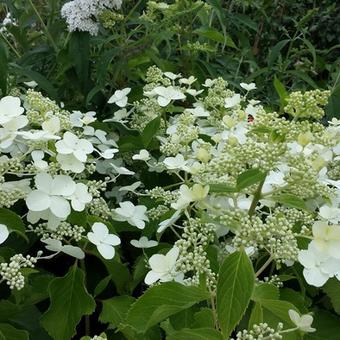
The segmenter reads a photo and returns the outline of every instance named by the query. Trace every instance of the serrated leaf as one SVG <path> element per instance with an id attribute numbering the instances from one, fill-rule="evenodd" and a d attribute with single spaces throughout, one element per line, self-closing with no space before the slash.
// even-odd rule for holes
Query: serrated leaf
<path id="1" fill-rule="evenodd" d="M 252 264 L 246 253 L 242 250 L 242 251 L 232 253 L 225 259 L 220 269 L 217 285 L 217 313 L 219 322 L 222 332 L 225 337 L 228 337 L 243 316 L 248 306 L 254 289 L 255 281 L 255 276 Z"/>
<path id="2" fill-rule="evenodd" d="M 29 340 L 29 334 L 27 331 L 23 330 L 17 329 L 11 325 L 10 324 L 0 323 L 0 340 Z"/>
<path id="3" fill-rule="evenodd" d="M 149 288 L 132 306 L 128 313 L 125 323 L 131 326 L 139 333 L 144 333 L 151 327 L 164 320 L 170 316 L 190 307 L 201 301 L 205 300 L 209 298 L 209 293 L 195 286 L 185 286 L 179 283 L 173 282 L 169 282 Z"/>
<path id="4" fill-rule="evenodd" d="M 156 117 L 156 118 L 149 122 L 144 129 L 141 135 L 141 137 L 144 147 L 148 147 L 153 137 L 154 137 L 158 130 L 160 126 L 160 117 Z"/>
<path id="5" fill-rule="evenodd" d="M 260 283 L 255 286 L 252 296 L 252 300 L 259 302 L 264 299 L 268 299 L 277 300 L 279 299 L 279 289 L 275 286 L 271 284 L 267 283 Z"/>
<path id="6" fill-rule="evenodd" d="M 183 329 L 179 331 L 173 333 L 169 336 L 166 338 L 169 340 L 222 340 L 223 338 L 221 333 L 212 328 L 198 328 L 196 329 Z"/>
<path id="7" fill-rule="evenodd" d="M 249 169 L 242 173 L 237 177 L 237 190 L 240 191 L 252 185 L 262 181 L 266 178 L 266 174 L 262 172 L 258 169 Z"/>
<path id="8" fill-rule="evenodd" d="M 103 308 L 101 313 L 98 319 L 103 323 L 108 323 L 116 327 L 124 320 L 130 307 L 135 300 L 132 296 L 120 296 L 114 297 L 103 301 Z"/>
<path id="9" fill-rule="evenodd" d="M 251 329 L 254 324 L 258 324 L 257 325 L 263 322 L 263 310 L 261 304 L 258 302 L 256 302 L 253 307 L 251 312 L 248 324 L 248 329 Z"/>
<path id="10" fill-rule="evenodd" d="M 76 327 L 84 315 L 90 315 L 94 310 L 96 305 L 94 299 L 88 293 L 84 284 L 84 275 L 83 271 L 75 266 L 72 266 L 69 271 L 64 277 L 53 279 L 48 289 L 51 302 L 48 310 L 42 317 L 41 322 L 43 326 L 54 340 L 60 340 L 71 339 L 76 333 Z"/>
<path id="11" fill-rule="evenodd" d="M 4 208 L 0 208 L 0 224 L 3 224 L 7 226 L 10 231 L 13 231 L 17 233 L 28 241 L 28 239 L 26 235 L 25 234 L 25 227 L 24 223 L 19 215 L 18 215 L 14 212 L 8 209 Z"/>
<path id="12" fill-rule="evenodd" d="M 340 314 L 340 282 L 336 279 L 333 278 L 333 279 L 328 280 L 326 284 L 323 286 L 322 290 L 327 294 L 331 301 L 333 307 L 336 312 L 336 313 Z"/>

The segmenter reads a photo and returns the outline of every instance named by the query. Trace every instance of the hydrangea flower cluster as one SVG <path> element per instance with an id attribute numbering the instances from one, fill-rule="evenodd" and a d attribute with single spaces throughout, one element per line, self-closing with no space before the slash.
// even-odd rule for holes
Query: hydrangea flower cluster
<path id="1" fill-rule="evenodd" d="M 241 94 L 231 90 L 223 79 L 207 79 L 200 88 L 195 77 L 184 78 L 180 75 L 162 71 L 154 67 L 149 70 L 144 91 L 144 98 L 130 105 L 127 97 L 131 89 L 118 90 L 109 101 L 119 107 L 111 120 L 142 131 L 152 121 L 160 117 L 160 128 L 156 136 L 160 144 L 160 155 L 141 148 L 131 159 L 144 163 L 150 172 L 166 173 L 172 180 L 167 188 L 156 188 L 143 191 L 139 187 L 133 192 L 139 196 L 148 195 L 156 202 L 151 208 L 153 218 L 159 221 L 158 233 L 159 237 L 171 230 L 180 239 L 175 243 L 180 250 L 176 268 L 185 274 L 184 282 L 198 282 L 197 278 L 209 268 L 209 260 L 204 250 L 210 244 L 232 244 L 233 248 L 250 247 L 254 250 L 252 257 L 267 256 L 266 266 L 275 263 L 277 268 L 282 266 L 289 267 L 298 260 L 305 268 L 304 274 L 308 283 L 318 286 L 325 283 L 329 277 L 338 277 L 339 253 L 337 249 L 339 221 L 339 177 L 333 175 L 338 162 L 340 134 L 339 125 L 333 122 L 325 126 L 317 121 L 324 113 L 322 108 L 327 102 L 329 91 L 293 92 L 287 99 L 284 115 L 265 110 L 259 101 L 251 98 L 251 92 L 257 88 L 255 84 L 240 83 Z M 303 240 L 313 240 L 306 251 L 299 243 Z M 199 227 L 187 228 L 193 221 L 197 222 L 198 217 Z M 213 275 L 208 274 L 209 284 L 213 286 Z"/>

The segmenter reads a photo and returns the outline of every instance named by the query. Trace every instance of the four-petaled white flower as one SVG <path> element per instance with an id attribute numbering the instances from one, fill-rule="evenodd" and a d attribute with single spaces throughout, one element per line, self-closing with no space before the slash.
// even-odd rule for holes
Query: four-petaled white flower
<path id="1" fill-rule="evenodd" d="M 201 201 L 207 197 L 209 190 L 209 186 L 203 186 L 199 184 L 195 184 L 190 188 L 186 185 L 181 185 L 179 191 L 180 196 L 176 202 L 171 204 L 172 209 L 181 210 L 185 208 L 192 202 Z"/>
<path id="2" fill-rule="evenodd" d="M 255 83 L 248 83 L 250 84 L 244 83 L 240 83 L 240 86 L 247 91 L 249 91 L 253 90 L 257 88 Z"/>
<path id="3" fill-rule="evenodd" d="M 324 253 L 335 258 L 340 259 L 340 225 L 329 225 L 328 222 L 322 221 L 316 221 L 313 225 L 312 229 L 313 231 L 313 238 L 314 238 L 312 242 L 319 251 Z"/>
<path id="4" fill-rule="evenodd" d="M 44 156 L 44 152 L 41 150 L 35 150 L 31 152 L 31 156 L 33 161 L 34 166 L 39 170 L 45 170 L 48 168 L 48 164 L 47 162 L 43 160 Z"/>
<path id="5" fill-rule="evenodd" d="M 115 252 L 114 246 L 121 244 L 120 238 L 116 235 L 110 234 L 108 229 L 105 224 L 100 222 L 95 222 L 92 227 L 92 232 L 87 233 L 87 237 L 90 242 L 96 245 L 98 252 L 106 259 L 110 259 L 114 258 Z"/>
<path id="6" fill-rule="evenodd" d="M 17 97 L 9 96 L 5 96 L 7 97 L 3 97 L 0 101 L 0 123 L 1 125 L 5 124 L 9 122 L 13 119 L 16 118 L 22 114 L 23 114 L 24 110 L 24 109 L 21 105 L 20 99 Z"/>
<path id="7" fill-rule="evenodd" d="M 291 320 L 299 329 L 300 330 L 304 332 L 314 332 L 317 330 L 316 329 L 311 327 L 312 323 L 313 323 L 313 319 L 312 315 L 307 314 L 299 316 L 301 315 L 300 314 L 291 308 L 288 312 Z"/>
<path id="8" fill-rule="evenodd" d="M 182 154 L 179 154 L 175 156 L 177 157 L 166 157 L 163 161 L 163 162 L 167 169 L 172 170 L 186 170 L 188 169 L 186 165 L 187 163 Z"/>
<path id="9" fill-rule="evenodd" d="M 132 202 L 128 201 L 123 202 L 119 203 L 120 207 L 121 208 L 117 208 L 113 211 L 115 211 L 114 219 L 118 221 L 125 221 L 129 223 L 130 225 L 135 226 L 140 229 L 144 229 L 145 225 L 145 221 L 149 221 L 148 217 L 146 215 L 147 208 L 143 205 L 139 205 L 135 206 Z"/>
<path id="10" fill-rule="evenodd" d="M 176 280 L 174 281 L 182 282 L 184 277 L 183 273 L 177 272 L 176 269 L 176 262 L 179 255 L 179 248 L 175 246 L 165 255 L 159 254 L 152 255 L 149 260 L 149 264 L 151 269 L 147 274 L 144 281 L 148 286 L 158 281 L 162 282 L 166 282 Z"/>
<path id="11" fill-rule="evenodd" d="M 240 94 L 234 94 L 233 96 L 225 99 L 225 108 L 231 108 L 235 107 L 235 106 L 240 104 L 241 100 L 241 98 Z"/>
<path id="12" fill-rule="evenodd" d="M 133 161 L 134 160 L 138 160 L 147 161 L 151 158 L 149 152 L 147 150 L 143 149 L 139 151 L 139 153 L 132 156 Z"/>
<path id="13" fill-rule="evenodd" d="M 110 104 L 114 103 L 120 107 L 122 108 L 126 106 L 128 102 L 128 97 L 126 96 L 130 93 L 131 89 L 132 88 L 126 88 L 122 90 L 116 90 L 114 94 L 109 98 L 108 103 Z"/>
<path id="14" fill-rule="evenodd" d="M 0 244 L 4 243 L 5 242 L 9 235 L 9 231 L 6 225 L 2 224 L 0 224 Z"/>
<path id="15" fill-rule="evenodd" d="M 179 90 L 172 86 L 165 87 L 163 86 L 159 86 L 154 89 L 153 88 L 152 94 L 158 95 L 157 100 L 158 104 L 162 107 L 166 107 L 171 101 L 176 100 L 181 100 L 186 98 L 186 96 Z"/>
<path id="16" fill-rule="evenodd" d="M 134 239 L 130 241 L 131 245 L 132 245 L 137 248 L 149 248 L 154 247 L 158 245 L 158 242 L 153 240 L 148 240 L 148 238 L 144 236 L 143 236 L 138 240 L 136 240 Z"/>
<path id="17" fill-rule="evenodd" d="M 10 147 L 18 134 L 19 134 L 18 130 L 24 127 L 28 124 L 28 119 L 24 116 L 20 116 L 16 117 L 11 120 L 7 122 L 2 124 L 3 128 L 0 128 L 0 148 L 4 149 Z"/>
<path id="18" fill-rule="evenodd" d="M 48 238 L 50 239 L 41 240 L 42 242 L 46 244 L 45 248 L 53 252 L 58 253 L 62 252 L 78 259 L 84 259 L 85 255 L 83 251 L 78 247 L 70 245 L 63 245 L 61 241 L 59 240 Z"/>
<path id="19" fill-rule="evenodd" d="M 51 210 L 52 214 L 59 218 L 64 219 L 70 214 L 71 210 L 70 205 L 66 197 L 70 196 L 74 193 L 76 186 L 75 182 L 73 181 L 71 177 L 64 175 L 58 175 L 53 178 L 52 176 L 46 173 L 38 173 L 35 178 L 35 184 L 37 189 L 30 192 L 26 199 L 26 202 L 28 209 L 34 212 L 42 212 L 46 210 Z"/>
<path id="20" fill-rule="evenodd" d="M 72 195 L 67 197 L 67 198 L 71 200 L 71 204 L 72 208 L 76 211 L 83 211 L 85 208 L 86 204 L 90 203 L 92 200 L 92 195 L 88 192 L 88 188 L 85 184 L 81 183 L 77 183 L 75 187 L 75 191 Z"/>

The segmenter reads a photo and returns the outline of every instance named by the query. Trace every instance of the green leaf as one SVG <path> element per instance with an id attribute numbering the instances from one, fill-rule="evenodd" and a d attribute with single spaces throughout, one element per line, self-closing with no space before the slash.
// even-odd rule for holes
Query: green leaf
<path id="1" fill-rule="evenodd" d="M 0 326 L 0 340 L 29 340 L 29 334 L 27 331 L 23 330 L 16 329 L 16 328 L 9 324 L 1 323 Z"/>
<path id="2" fill-rule="evenodd" d="M 296 307 L 292 304 L 286 301 L 266 299 L 263 299 L 261 302 L 262 307 L 267 310 L 271 312 L 273 314 L 279 319 L 283 322 L 287 323 L 291 326 L 295 326 L 294 325 L 289 316 L 288 311 L 291 309 L 298 311 Z"/>
<path id="3" fill-rule="evenodd" d="M 200 27 L 193 32 L 197 34 L 204 37 L 216 42 L 224 44 L 224 45 L 232 48 L 237 49 L 237 47 L 232 39 L 229 35 L 224 35 L 217 30 L 211 27 Z"/>
<path id="4" fill-rule="evenodd" d="M 173 282 L 168 282 L 160 285 L 149 288 L 132 306 L 128 313 L 125 323 L 131 326 L 139 333 L 144 333 L 151 327 L 164 320 L 170 316 L 190 307 L 199 302 L 209 298 L 209 293 L 195 286 L 185 286 L 179 283 Z"/>
<path id="5" fill-rule="evenodd" d="M 263 310 L 261 304 L 258 302 L 256 302 L 253 307 L 251 312 L 248 324 L 248 329 L 251 329 L 254 324 L 258 324 L 257 325 L 263 322 Z"/>
<path id="6" fill-rule="evenodd" d="M 144 147 L 148 147 L 152 139 L 157 132 L 160 126 L 160 117 L 156 117 L 156 118 L 149 122 L 144 129 L 141 135 L 141 137 Z"/>
<path id="7" fill-rule="evenodd" d="M 305 334 L 304 340 L 339 340 L 340 328 L 340 318 L 337 316 L 326 311 L 320 310 L 316 310 L 314 313 L 314 319 L 312 327 L 316 328 L 316 332 L 310 333 Z"/>
<path id="8" fill-rule="evenodd" d="M 281 108 L 283 111 L 283 108 L 286 104 L 286 99 L 288 96 L 288 94 L 282 82 L 275 76 L 274 77 L 274 81 L 273 83 L 277 93 L 278 94 L 280 99 Z"/>
<path id="9" fill-rule="evenodd" d="M 110 274 L 101 280 L 100 281 L 96 286 L 94 290 L 94 297 L 96 297 L 102 293 L 106 288 L 112 279 Z"/>
<path id="10" fill-rule="evenodd" d="M 223 184 L 210 184 L 209 187 L 209 192 L 213 193 L 224 194 L 233 193 L 237 192 L 237 189 Z"/>
<path id="11" fill-rule="evenodd" d="M 340 313 L 340 282 L 336 279 L 333 278 L 333 279 L 328 280 L 326 284 L 323 286 L 322 290 L 327 294 L 331 301 L 334 309 L 339 315 Z"/>
<path id="12" fill-rule="evenodd" d="M 304 201 L 302 199 L 295 195 L 291 194 L 279 194 L 281 195 L 276 195 L 272 197 L 276 202 L 280 203 L 289 207 L 298 209 L 303 210 L 307 210 L 307 208 Z"/>
<path id="13" fill-rule="evenodd" d="M 198 328 L 196 329 L 183 329 L 179 331 L 173 333 L 169 336 L 166 338 L 169 340 L 218 340 L 222 340 L 223 338 L 221 334 L 219 332 L 212 328 Z"/>
<path id="14" fill-rule="evenodd" d="M 249 169 L 242 173 L 237 177 L 237 190 L 240 191 L 254 184 L 255 184 L 264 180 L 266 176 L 266 174 L 257 169 Z"/>
<path id="15" fill-rule="evenodd" d="M 130 307 L 135 300 L 132 296 L 120 296 L 114 297 L 103 301 L 103 308 L 101 313 L 98 319 L 103 323 L 109 323 L 115 327 L 117 327 L 125 318 L 127 314 Z"/>
<path id="16" fill-rule="evenodd" d="M 271 284 L 267 283 L 260 283 L 255 286 L 252 297 L 252 300 L 259 302 L 264 299 L 269 299 L 278 300 L 279 298 L 279 289 L 275 286 Z"/>
<path id="17" fill-rule="evenodd" d="M 232 331 L 241 319 L 248 306 L 254 289 L 255 281 L 255 276 L 252 264 L 244 250 L 230 254 L 224 261 L 220 269 L 217 285 L 217 313 L 219 322 L 223 333 L 225 337 L 229 336 Z"/>
<path id="18" fill-rule="evenodd" d="M 24 223 L 19 215 L 18 215 L 14 212 L 8 209 L 4 208 L 0 208 L 0 224 L 3 224 L 7 226 L 9 230 L 17 233 L 28 241 L 28 239 L 26 235 L 25 234 L 25 227 Z"/>
<path id="19" fill-rule="evenodd" d="M 199 328 L 203 327 L 212 328 L 214 327 L 214 322 L 213 313 L 211 309 L 209 308 L 202 308 L 202 309 L 194 314 L 194 321 L 192 325 L 190 326 L 193 328 Z"/>
<path id="20" fill-rule="evenodd" d="M 51 301 L 50 307 L 42 317 L 41 322 L 43 326 L 54 340 L 60 340 L 71 339 L 76 333 L 76 327 L 83 316 L 92 314 L 95 308 L 95 301 L 87 292 L 84 282 L 84 275 L 83 271 L 75 266 L 72 266 L 68 273 L 64 277 L 54 279 L 49 286 L 48 290 Z"/>
<path id="21" fill-rule="evenodd" d="M 281 50 L 290 42 L 290 39 L 286 39 L 277 43 L 271 50 L 269 54 L 268 61 L 268 67 L 269 67 L 273 66 L 279 55 Z"/>

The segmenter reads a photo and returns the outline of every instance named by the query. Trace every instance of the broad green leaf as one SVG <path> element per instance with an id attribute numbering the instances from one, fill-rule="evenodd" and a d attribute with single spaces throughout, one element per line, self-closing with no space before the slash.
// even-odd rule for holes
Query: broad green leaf
<path id="1" fill-rule="evenodd" d="M 102 259 L 102 261 L 105 265 L 109 274 L 110 274 L 111 278 L 117 289 L 118 293 L 122 295 L 127 294 L 127 295 L 131 293 L 131 287 L 132 279 L 131 275 L 127 266 L 121 263 L 116 260 L 106 260 Z"/>
<path id="2" fill-rule="evenodd" d="M 281 51 L 290 41 L 290 39 L 286 39 L 277 43 L 270 51 L 268 58 L 268 65 L 269 67 L 273 66 L 273 65 L 277 59 Z"/>
<path id="3" fill-rule="evenodd" d="M 252 300 L 259 302 L 264 299 L 269 299 L 278 300 L 279 298 L 279 289 L 275 286 L 271 284 L 267 283 L 260 283 L 255 285 L 254 292 L 253 290 Z"/>
<path id="4" fill-rule="evenodd" d="M 128 313 L 125 323 L 131 326 L 139 333 L 145 333 L 149 328 L 172 315 L 190 307 L 201 301 L 205 300 L 209 298 L 209 293 L 195 286 L 185 286 L 179 283 L 173 282 L 168 282 L 160 285 L 149 288 L 132 306 Z"/>
<path id="5" fill-rule="evenodd" d="M 339 340 L 340 328 L 340 317 L 337 316 L 327 311 L 321 310 L 317 310 L 313 312 L 314 316 L 314 320 L 312 326 L 312 327 L 316 328 L 316 332 L 310 333 L 305 334 L 304 340 Z"/>
<path id="6" fill-rule="evenodd" d="M 112 278 L 111 279 L 111 275 L 109 275 L 100 280 L 100 281 L 96 286 L 94 290 L 94 297 L 96 297 L 102 293 L 106 288 L 110 282 Z"/>
<path id="7" fill-rule="evenodd" d="M 340 283 L 337 279 L 333 278 L 333 279 L 328 280 L 326 284 L 323 286 L 322 290 L 327 294 L 331 301 L 334 309 L 339 315 L 340 313 Z"/>
<path id="8" fill-rule="evenodd" d="M 179 331 L 173 333 L 166 339 L 170 340 L 222 340 L 223 338 L 221 333 L 212 328 L 198 328 L 196 329 L 183 329 Z"/>
<path id="9" fill-rule="evenodd" d="M 124 321 L 128 311 L 132 304 L 136 300 L 130 296 L 118 296 L 110 299 L 105 300 L 102 302 L 103 308 L 101 313 L 98 319 L 103 323 L 109 323 L 115 327 L 117 327 L 120 323 Z"/>
<path id="10" fill-rule="evenodd" d="M 54 279 L 50 284 L 48 289 L 51 301 L 50 306 L 46 313 L 42 316 L 41 323 L 54 340 L 60 340 L 71 339 L 76 333 L 76 327 L 83 316 L 92 314 L 95 308 L 95 301 L 87 292 L 84 281 L 84 275 L 83 271 L 75 266 L 72 266 L 66 276 Z"/>
<path id="11" fill-rule="evenodd" d="M 208 308 L 202 308 L 202 309 L 194 314 L 194 321 L 191 327 L 192 328 L 199 328 L 203 327 L 212 328 L 214 327 L 214 321 L 212 309 Z"/>
<path id="12" fill-rule="evenodd" d="M 237 190 L 240 191 L 254 184 L 255 184 L 264 180 L 266 176 L 266 174 L 257 169 L 249 169 L 242 173 L 237 177 Z"/>
<path id="13" fill-rule="evenodd" d="M 191 326 L 194 321 L 194 314 L 198 309 L 199 311 L 199 307 L 194 305 L 191 308 L 185 309 L 173 315 L 169 318 L 172 328 L 177 331 L 186 328 L 192 328 Z M 203 325 L 199 327 L 204 327 Z"/>
<path id="14" fill-rule="evenodd" d="M 19 215 L 18 215 L 14 212 L 8 209 L 4 208 L 0 208 L 0 224 L 3 224 L 7 226 L 9 230 L 17 233 L 28 241 L 28 239 L 26 235 L 25 234 L 25 228 L 24 223 Z"/>
<path id="15" fill-rule="evenodd" d="M 308 307 L 312 304 L 311 303 L 308 297 L 305 296 L 300 292 L 287 287 L 285 288 L 280 289 L 280 299 L 291 303 L 302 313 L 305 314 L 309 313 Z"/>
<path id="16" fill-rule="evenodd" d="M 254 324 L 258 324 L 257 325 L 263 322 L 263 310 L 261 304 L 258 302 L 256 302 L 253 307 L 251 312 L 248 324 L 248 329 L 251 329 Z"/>
<path id="17" fill-rule="evenodd" d="M 156 117 L 156 118 L 149 122 L 144 129 L 141 135 L 141 137 L 144 147 L 148 147 L 153 137 L 154 137 L 158 130 L 160 126 L 160 117 Z"/>
<path id="18" fill-rule="evenodd" d="M 281 110 L 283 110 L 283 108 L 286 104 L 286 99 L 288 96 L 288 94 L 282 82 L 275 76 L 274 77 L 274 81 L 273 83 L 277 93 L 279 95 L 281 107 Z"/>
<path id="19" fill-rule="evenodd" d="M 193 32 L 199 35 L 219 43 L 225 44 L 225 46 L 231 47 L 237 49 L 237 48 L 234 42 L 229 35 L 225 35 L 225 36 L 219 31 L 211 27 L 200 27 Z"/>
<path id="20" fill-rule="evenodd" d="M 0 323 L 0 340 L 29 340 L 29 334 L 27 331 L 23 330 L 17 329 L 11 325 L 10 324 Z"/>
<path id="21" fill-rule="evenodd" d="M 298 209 L 303 210 L 307 210 L 306 204 L 305 203 L 302 199 L 295 195 L 291 194 L 279 194 L 281 195 L 276 195 L 272 197 L 276 202 L 280 203 L 289 207 Z"/>
<path id="22" fill-rule="evenodd" d="M 285 322 L 292 326 L 294 326 L 289 316 L 288 311 L 291 309 L 298 311 L 296 307 L 292 304 L 290 302 L 278 300 L 264 299 L 260 301 L 263 308 L 269 311 L 273 314 L 283 322 Z"/>
<path id="23" fill-rule="evenodd" d="M 255 281 L 255 276 L 252 264 L 246 253 L 242 250 L 231 254 L 225 259 L 220 269 L 217 285 L 217 311 L 219 323 L 223 334 L 227 337 L 232 331 L 241 319 L 245 312 L 248 306 L 254 289 Z"/>

